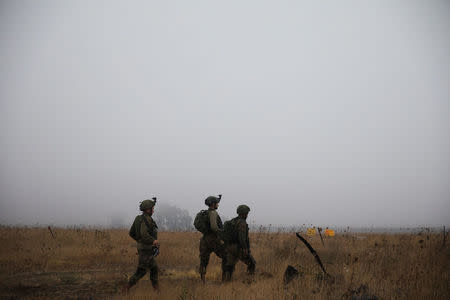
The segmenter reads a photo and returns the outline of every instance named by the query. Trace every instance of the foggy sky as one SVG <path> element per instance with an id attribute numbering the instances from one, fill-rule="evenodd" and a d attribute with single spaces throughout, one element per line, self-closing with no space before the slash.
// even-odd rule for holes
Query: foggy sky
<path id="1" fill-rule="evenodd" d="M 249 223 L 296 225 L 305 223 L 359 226 L 449 225 L 450 207 L 450 59 L 449 55 L 450 5 L 448 1 L 228 1 L 220 3 L 209 1 L 2 1 L 0 5 L 0 224 L 105 224 L 110 216 L 123 216 L 128 222 L 138 211 L 138 202 L 153 196 L 194 213 L 204 207 L 204 198 L 211 194 L 224 194 L 219 213 L 233 217 L 237 205 L 244 203 L 251 207 Z"/>

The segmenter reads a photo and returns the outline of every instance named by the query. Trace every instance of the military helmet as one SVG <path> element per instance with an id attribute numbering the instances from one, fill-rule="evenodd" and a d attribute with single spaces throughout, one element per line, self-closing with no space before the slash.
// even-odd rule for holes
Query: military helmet
<path id="1" fill-rule="evenodd" d="M 237 208 L 237 214 L 248 214 L 250 212 L 250 208 L 246 205 L 239 205 Z"/>
<path id="2" fill-rule="evenodd" d="M 222 194 L 217 196 L 210 196 L 205 199 L 205 205 L 209 206 L 213 204 L 214 203 L 219 203 L 221 199 Z"/>
<path id="3" fill-rule="evenodd" d="M 146 211 L 144 210 L 150 209 L 155 206 L 156 202 L 156 197 L 153 197 L 152 200 L 148 199 L 141 202 L 139 207 L 141 211 Z"/>

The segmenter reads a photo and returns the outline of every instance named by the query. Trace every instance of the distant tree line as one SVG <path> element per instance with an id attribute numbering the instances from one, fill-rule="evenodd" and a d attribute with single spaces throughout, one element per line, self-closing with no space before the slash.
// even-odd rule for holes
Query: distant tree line
<path id="1" fill-rule="evenodd" d="M 193 229 L 193 220 L 188 211 L 169 204 L 165 203 L 158 202 L 155 212 L 154 217 L 160 231 L 185 231 Z"/>
<path id="2" fill-rule="evenodd" d="M 154 218 L 157 223 L 159 231 L 188 231 L 194 229 L 193 224 L 193 218 L 189 214 L 187 210 L 179 208 L 171 204 L 158 202 L 155 211 Z M 107 227 L 112 228 L 128 229 L 131 225 L 133 219 L 125 219 L 123 215 L 117 214 L 109 217 L 108 220 Z"/>

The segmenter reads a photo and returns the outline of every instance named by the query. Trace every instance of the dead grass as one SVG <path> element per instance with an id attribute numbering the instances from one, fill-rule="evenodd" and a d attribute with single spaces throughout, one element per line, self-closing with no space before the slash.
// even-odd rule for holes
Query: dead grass
<path id="1" fill-rule="evenodd" d="M 377 295 L 379 299 L 450 299 L 450 283 L 449 246 L 442 247 L 442 234 L 360 234 L 342 234 L 332 238 L 325 238 L 325 248 L 317 236 L 309 240 L 316 249 L 329 273 L 334 277 L 334 281 L 324 281 L 313 257 L 293 233 L 251 233 L 252 253 L 257 261 L 257 274 L 253 282 L 249 282 L 243 264 L 239 264 L 232 283 L 220 285 L 220 261 L 213 255 L 208 269 L 206 286 L 201 283 L 196 272 L 198 264 L 198 243 L 200 234 L 192 232 L 161 232 L 160 236 L 161 252 L 157 259 L 161 272 L 162 293 L 158 295 L 153 292 L 147 276 L 125 297 L 147 297 L 151 299 L 337 299 L 348 298 L 351 291 L 365 284 L 371 294 Z M 51 298 L 122 298 L 120 287 L 135 270 L 137 259 L 135 244 L 124 230 L 54 229 L 54 239 L 46 228 L 10 228 L 2 227 L 0 231 L 0 297 Z M 303 275 L 286 286 L 282 280 L 284 271 L 288 264 L 299 269 Z"/>

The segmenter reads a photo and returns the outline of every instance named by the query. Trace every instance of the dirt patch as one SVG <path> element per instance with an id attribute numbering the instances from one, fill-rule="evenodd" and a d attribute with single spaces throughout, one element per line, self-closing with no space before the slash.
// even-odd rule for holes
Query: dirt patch
<path id="1" fill-rule="evenodd" d="M 0 285 L 0 297 L 3 299 L 31 298 L 50 299 L 61 298 L 68 299 L 100 299 L 107 298 L 116 293 L 124 283 L 124 279 L 119 272 L 113 272 L 105 270 L 88 270 L 77 272 L 62 272 L 28 273 L 17 274 L 2 279 Z"/>
<path id="2" fill-rule="evenodd" d="M 34 272 L 21 273 L 1 278 L 0 281 L 0 298 L 5 299 L 15 299 L 19 298 L 24 299 L 53 299 L 57 298 L 62 299 L 98 299 L 111 298 L 112 295 L 120 293 L 128 278 L 134 271 L 134 269 L 127 270 L 124 274 L 124 269 L 90 269 L 92 270 L 69 271 Z M 199 274 L 191 267 L 182 267 L 170 268 L 160 267 L 160 281 L 177 282 L 181 280 L 194 283 L 199 280 Z M 208 284 L 221 284 L 216 280 L 211 280 Z M 148 279 L 147 276 L 142 279 L 144 281 Z"/>

